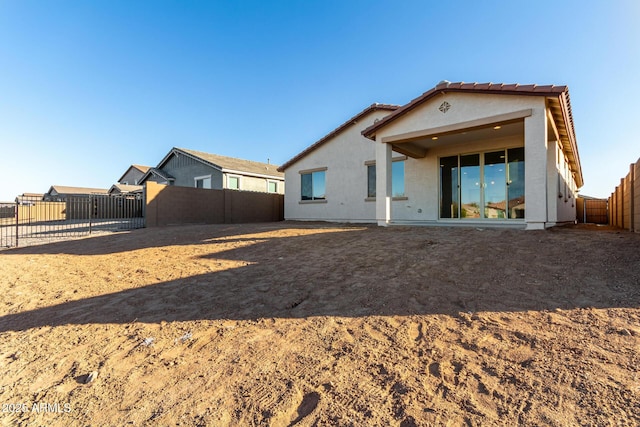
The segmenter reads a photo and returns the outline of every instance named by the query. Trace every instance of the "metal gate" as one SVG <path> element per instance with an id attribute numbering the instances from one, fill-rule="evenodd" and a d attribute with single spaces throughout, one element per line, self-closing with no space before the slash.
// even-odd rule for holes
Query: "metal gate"
<path id="1" fill-rule="evenodd" d="M 577 199 L 577 206 L 576 213 L 578 222 L 582 223 L 609 224 L 608 199 L 594 199 L 581 197 Z"/>
<path id="2" fill-rule="evenodd" d="M 68 196 L 55 200 L 44 200 L 38 197 L 19 196 L 13 203 L 0 203 L 0 248 L 24 246 L 80 237 L 97 232 L 110 232 L 135 229 L 145 227 L 143 194 L 134 195 L 112 195 Z"/>

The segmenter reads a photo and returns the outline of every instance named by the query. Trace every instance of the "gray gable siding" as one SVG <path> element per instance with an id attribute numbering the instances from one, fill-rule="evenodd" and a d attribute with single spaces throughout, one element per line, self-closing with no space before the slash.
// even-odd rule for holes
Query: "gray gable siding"
<path id="1" fill-rule="evenodd" d="M 145 180 L 145 182 L 148 181 L 152 181 L 157 183 L 164 184 L 165 183 L 165 179 L 162 178 L 153 173 L 150 173 Z"/>
<path id="2" fill-rule="evenodd" d="M 144 174 L 140 171 L 136 169 L 132 168 L 122 177 L 122 179 L 118 182 L 121 183 L 125 183 L 125 182 L 130 185 L 136 185 L 142 177 Z"/>
<path id="3" fill-rule="evenodd" d="M 175 178 L 174 186 L 195 187 L 194 178 L 201 176 L 211 175 L 212 189 L 223 189 L 222 172 L 214 168 L 187 156 L 173 154 L 166 162 L 162 169 Z"/>

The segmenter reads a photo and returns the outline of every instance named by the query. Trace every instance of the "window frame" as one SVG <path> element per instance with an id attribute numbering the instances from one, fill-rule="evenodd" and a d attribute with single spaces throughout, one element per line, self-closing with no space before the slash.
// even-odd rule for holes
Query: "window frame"
<path id="1" fill-rule="evenodd" d="M 406 196 L 406 162 L 409 158 L 406 156 L 400 156 L 392 158 L 392 189 L 391 193 L 392 195 L 391 199 L 394 201 L 408 200 L 408 197 Z M 403 178 L 403 184 L 404 190 L 402 195 L 393 196 L 393 164 L 400 162 L 402 162 L 405 166 L 404 165 Z M 376 164 L 376 160 L 369 160 L 364 163 L 366 168 L 367 194 L 365 201 L 375 201 L 377 196 L 371 196 L 372 193 L 369 187 L 370 182 L 369 177 L 369 167 L 373 167 L 374 175 L 374 183 L 373 194 L 377 193 L 376 192 L 377 181 Z"/>
<path id="2" fill-rule="evenodd" d="M 299 202 L 300 204 L 313 203 L 327 203 L 327 199 L 326 182 L 327 182 L 326 175 L 327 167 L 318 168 L 303 170 L 299 171 L 300 179 L 300 197 Z M 314 197 L 314 182 L 313 178 L 314 174 L 318 174 L 322 172 L 324 179 L 323 185 L 324 187 L 324 193 L 322 197 Z M 303 192 L 303 180 L 306 175 L 311 175 L 311 199 L 304 199 Z"/>
<path id="3" fill-rule="evenodd" d="M 194 186 L 195 188 L 206 189 L 212 189 L 212 175 L 210 174 L 206 175 L 194 177 Z M 202 187 L 198 187 L 197 185 L 198 181 L 203 181 L 203 185 Z M 205 187 L 204 184 L 207 179 L 209 180 L 209 187 Z"/>
<path id="4" fill-rule="evenodd" d="M 267 193 L 274 194 L 278 194 L 278 181 L 274 180 L 267 180 Z M 275 185 L 275 190 L 273 191 L 270 190 L 270 185 L 273 184 Z"/>
<path id="5" fill-rule="evenodd" d="M 239 175 L 232 174 L 228 174 L 226 178 L 226 187 L 227 189 L 236 190 L 240 190 L 241 182 L 241 176 Z M 230 182 L 232 178 L 237 180 L 237 187 L 235 188 L 230 186 Z"/>

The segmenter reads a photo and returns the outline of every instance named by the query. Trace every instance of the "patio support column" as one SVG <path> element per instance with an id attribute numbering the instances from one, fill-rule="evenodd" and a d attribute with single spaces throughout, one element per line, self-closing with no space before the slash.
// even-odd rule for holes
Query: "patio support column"
<path id="1" fill-rule="evenodd" d="M 552 225 L 558 221 L 558 210 L 559 198 L 557 197 L 559 186 L 561 179 L 559 172 L 557 168 L 558 158 L 557 152 L 558 148 L 558 141 L 549 141 L 547 144 L 547 204 L 548 211 L 547 216 L 547 221 Z"/>
<path id="2" fill-rule="evenodd" d="M 526 164 L 525 169 L 525 220 L 527 229 L 545 229 L 548 220 L 547 213 L 547 201 L 550 196 L 556 197 L 556 193 L 547 195 L 547 166 L 548 162 L 547 151 L 547 120 L 546 109 L 543 99 L 541 107 L 533 109 L 531 116 L 525 118 L 524 127 L 525 159 Z"/>
<path id="3" fill-rule="evenodd" d="M 376 143 L 376 217 L 379 226 L 385 226 L 389 225 L 391 218 L 392 181 L 392 150 L 391 145 L 377 140 Z"/>

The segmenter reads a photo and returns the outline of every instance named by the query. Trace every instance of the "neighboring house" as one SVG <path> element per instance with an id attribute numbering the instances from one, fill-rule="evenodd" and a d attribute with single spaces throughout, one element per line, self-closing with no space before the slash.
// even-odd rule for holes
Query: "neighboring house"
<path id="1" fill-rule="evenodd" d="M 118 181 L 119 184 L 130 185 L 138 185 L 142 177 L 150 168 L 149 166 L 145 166 L 133 164 L 127 170 Z"/>
<path id="2" fill-rule="evenodd" d="M 44 194 L 40 193 L 24 193 L 21 195 L 16 197 L 16 202 L 21 203 L 39 201 L 43 200 Z"/>
<path id="3" fill-rule="evenodd" d="M 124 195 L 143 194 L 143 187 L 144 186 L 140 185 L 115 184 L 108 190 L 108 195 Z"/>
<path id="4" fill-rule="evenodd" d="M 43 201 L 65 201 L 69 197 L 88 197 L 92 195 L 108 195 L 108 189 L 78 187 L 74 187 L 54 185 L 50 187 L 49 191 L 43 195 Z"/>
<path id="5" fill-rule="evenodd" d="M 504 226 L 538 229 L 576 221 L 576 191 L 584 184 L 577 146 L 567 86 L 552 86 L 458 83 L 443 82 L 402 107 L 374 104 L 283 165 L 287 187 L 285 198 L 285 219 L 363 222 L 376 222 L 380 225 L 413 223 L 418 224 Z"/>
<path id="6" fill-rule="evenodd" d="M 278 171 L 278 165 L 245 160 L 180 148 L 173 148 L 162 160 L 157 167 L 149 169 L 140 180 L 140 185 L 149 180 L 163 184 L 190 187 L 214 189 L 231 189 L 284 194 L 284 174 Z"/>

